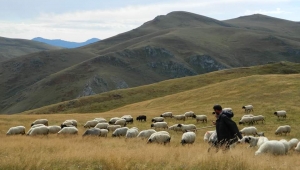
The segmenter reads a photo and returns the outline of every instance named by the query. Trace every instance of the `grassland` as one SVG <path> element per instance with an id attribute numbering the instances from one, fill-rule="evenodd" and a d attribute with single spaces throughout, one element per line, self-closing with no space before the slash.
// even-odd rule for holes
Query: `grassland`
<path id="1" fill-rule="evenodd" d="M 291 151 L 285 156 L 278 156 L 268 155 L 254 156 L 255 148 L 247 148 L 247 145 L 240 145 L 228 152 L 207 152 L 209 145 L 203 142 L 203 136 L 206 131 L 212 129 L 198 129 L 196 142 L 190 146 L 180 146 L 181 133 L 171 132 L 171 143 L 165 146 L 157 144 L 146 144 L 145 140 L 136 139 L 112 138 L 110 132 L 108 138 L 81 138 L 84 131 L 83 125 L 86 121 L 98 117 L 108 118 L 130 114 L 134 117 L 140 114 L 148 115 L 148 122 L 135 122 L 127 127 L 137 127 L 142 130 L 150 128 L 150 118 L 157 116 L 166 111 L 171 111 L 175 114 L 181 114 L 187 111 L 191 110 L 198 114 L 207 114 L 209 123 L 196 123 L 198 128 L 209 126 L 214 118 L 211 113 L 213 104 L 219 103 L 224 107 L 232 107 L 235 114 L 233 120 L 237 122 L 244 113 L 241 107 L 246 104 L 253 104 L 255 116 L 259 114 L 266 116 L 266 124 L 255 124 L 258 130 L 264 132 L 269 139 L 290 139 L 295 137 L 300 139 L 299 121 L 300 81 L 300 74 L 274 75 L 255 75 L 217 82 L 209 85 L 145 101 L 130 104 L 107 112 L 97 113 L 46 114 L 16 115 L 0 115 L 0 157 L 0 169 L 297 169 L 299 165 L 299 153 Z M 46 137 L 12 136 L 6 138 L 5 134 L 9 127 L 20 125 L 24 125 L 28 131 L 32 121 L 39 118 L 47 118 L 50 125 L 59 124 L 67 119 L 76 119 L 79 123 L 78 127 L 79 131 L 79 136 L 64 136 L 50 135 Z M 275 136 L 274 132 L 278 125 L 290 124 L 292 128 L 291 134 L 286 136 Z M 286 110 L 288 114 L 286 120 L 280 120 L 272 114 L 277 110 Z M 178 122 L 173 119 L 166 119 L 169 125 L 182 122 Z M 188 119 L 185 124 L 197 122 L 193 119 Z M 239 125 L 239 129 L 243 129 L 244 125 Z"/>

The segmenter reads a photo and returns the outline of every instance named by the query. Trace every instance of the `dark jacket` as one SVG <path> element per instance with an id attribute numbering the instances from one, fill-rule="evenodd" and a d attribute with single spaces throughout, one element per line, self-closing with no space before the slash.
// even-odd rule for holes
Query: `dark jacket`
<path id="1" fill-rule="evenodd" d="M 241 140 L 242 138 L 242 136 L 238 129 L 238 128 L 235 122 L 229 118 L 226 115 L 222 114 L 221 113 L 216 121 L 216 130 L 218 139 L 218 143 L 222 143 L 227 142 L 237 137 L 235 136 L 237 135 Z"/>

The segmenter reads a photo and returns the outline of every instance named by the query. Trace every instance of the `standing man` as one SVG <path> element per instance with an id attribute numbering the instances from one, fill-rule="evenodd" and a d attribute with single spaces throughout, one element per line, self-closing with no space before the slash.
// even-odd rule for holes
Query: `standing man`
<path id="1" fill-rule="evenodd" d="M 236 123 L 223 113 L 222 108 L 220 105 L 214 105 L 213 108 L 214 111 L 217 119 L 215 123 L 216 127 L 217 138 L 218 138 L 215 144 L 218 147 L 224 146 L 226 148 L 224 149 L 229 149 L 229 146 L 238 140 L 237 137 L 241 139 L 242 139 L 242 136 L 236 124 Z"/>

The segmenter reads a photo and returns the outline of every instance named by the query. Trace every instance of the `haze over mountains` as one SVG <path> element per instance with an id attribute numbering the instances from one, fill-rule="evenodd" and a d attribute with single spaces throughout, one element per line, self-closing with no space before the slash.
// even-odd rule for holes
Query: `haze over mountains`
<path id="1" fill-rule="evenodd" d="M 2 77 L 0 91 L 1 108 L 0 113 L 15 113 L 85 96 L 97 94 L 117 89 L 128 88 L 159 82 L 164 80 L 201 74 L 223 69 L 259 65 L 281 61 L 300 62 L 300 23 L 289 21 L 258 14 L 222 21 L 187 12 L 172 12 L 164 16 L 159 16 L 135 29 L 89 45 L 73 49 L 66 49 L 51 51 L 45 51 L 26 55 L 1 62 L 0 73 Z"/>
<path id="2" fill-rule="evenodd" d="M 94 43 L 100 40 L 101 39 L 96 38 L 92 38 L 84 42 L 73 42 L 57 39 L 52 39 L 54 40 L 48 39 L 46 39 L 41 37 L 37 37 L 32 39 L 34 41 L 42 42 L 50 45 L 55 46 L 66 48 L 75 48 L 87 45 L 93 43 Z"/>

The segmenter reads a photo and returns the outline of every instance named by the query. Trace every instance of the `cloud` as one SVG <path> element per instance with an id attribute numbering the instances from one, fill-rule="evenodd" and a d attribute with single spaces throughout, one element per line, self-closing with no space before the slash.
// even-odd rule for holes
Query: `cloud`
<path id="1" fill-rule="evenodd" d="M 243 14 L 247 15 L 256 14 L 258 14 L 256 13 L 268 15 L 273 14 L 280 14 L 289 13 L 291 12 L 284 11 L 279 8 L 274 9 L 276 10 L 261 10 L 263 9 L 255 10 L 245 10 L 247 11 Z"/>

